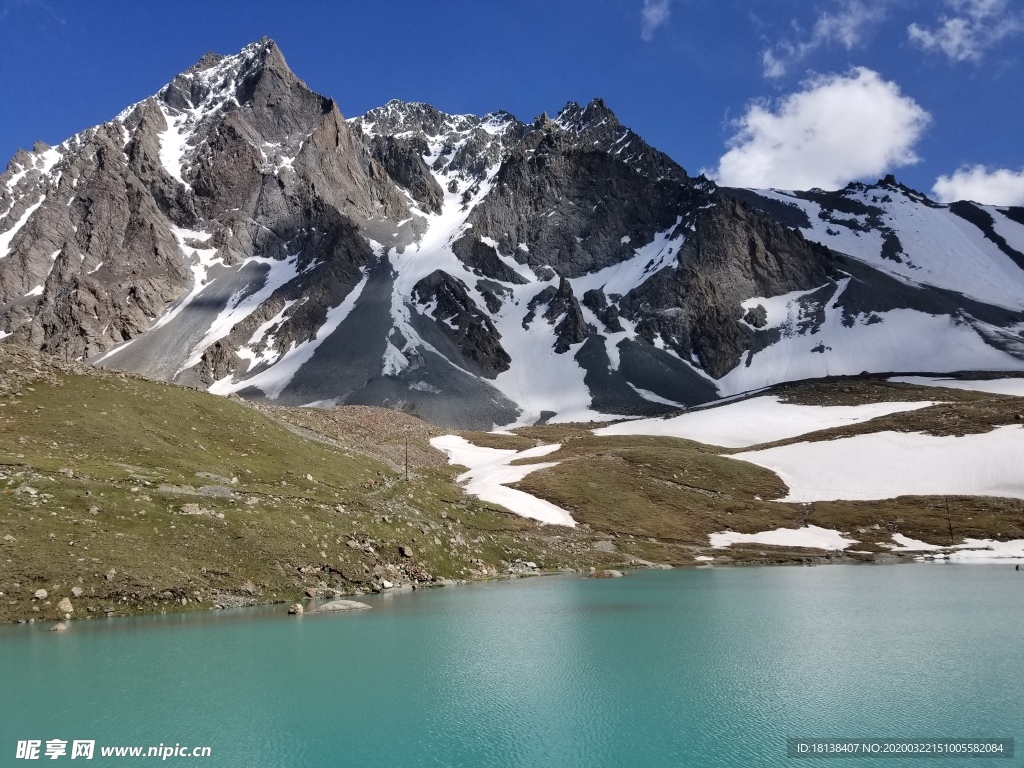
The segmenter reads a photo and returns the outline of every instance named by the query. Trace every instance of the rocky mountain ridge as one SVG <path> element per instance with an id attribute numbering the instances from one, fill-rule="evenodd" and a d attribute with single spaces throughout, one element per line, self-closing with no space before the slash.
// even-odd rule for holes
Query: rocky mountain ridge
<path id="1" fill-rule="evenodd" d="M 695 178 L 623 125 L 600 99 L 525 123 L 507 113 L 450 116 L 428 105 L 393 101 L 360 117 L 344 119 L 333 100 L 314 93 L 290 71 L 274 41 L 263 39 L 231 57 L 209 54 L 150 98 L 59 145 L 19 153 L 0 177 L 0 338 L 66 357 L 286 405 L 365 404 L 403 409 L 438 423 L 472 427 L 658 413 L 782 381 L 864 371 L 1006 370 L 1024 368 L 1024 218 L 1019 211 L 962 203 L 943 207 L 889 179 L 832 193 L 721 189 L 703 177 Z"/>

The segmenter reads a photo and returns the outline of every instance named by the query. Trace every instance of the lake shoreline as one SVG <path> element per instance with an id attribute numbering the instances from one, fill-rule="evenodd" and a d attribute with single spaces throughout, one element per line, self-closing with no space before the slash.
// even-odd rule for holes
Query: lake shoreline
<path id="1" fill-rule="evenodd" d="M 156 616 L 183 616 L 191 614 L 215 614 L 224 611 L 266 610 L 278 605 L 282 608 L 281 617 L 294 620 L 296 616 L 289 616 L 287 607 L 297 603 L 303 606 L 303 615 L 319 615 L 315 608 L 332 600 L 369 598 L 488 584 L 556 577 L 595 578 L 592 574 L 605 569 L 564 569 L 455 580 L 442 579 L 435 583 L 415 585 L 400 585 L 396 588 L 367 592 L 358 590 L 348 591 L 328 589 L 322 596 L 312 597 L 299 595 L 260 602 L 199 607 L 195 604 L 157 611 L 140 611 L 136 613 L 114 613 L 57 619 L 39 619 L 32 617 L 4 622 L 1 626 L 49 626 L 78 624 L 84 621 L 126 619 Z M 628 578 L 635 572 L 640 573 L 664 570 L 683 571 L 794 567 L 819 567 L 851 565 L 865 566 L 1004 565 L 1008 567 L 1024 564 L 1021 560 L 1006 558 L 956 560 L 926 559 L 922 557 L 925 552 L 851 553 L 873 557 L 852 557 L 839 551 L 822 555 L 740 560 L 727 559 L 682 565 L 620 565 L 622 576 Z"/>

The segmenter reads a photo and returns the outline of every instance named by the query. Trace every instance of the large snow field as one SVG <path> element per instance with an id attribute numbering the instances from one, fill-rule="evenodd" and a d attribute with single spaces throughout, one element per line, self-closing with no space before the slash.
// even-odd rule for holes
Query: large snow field
<path id="1" fill-rule="evenodd" d="M 840 532 L 810 525 L 797 529 L 781 528 L 774 530 L 748 534 L 733 532 L 714 533 L 709 535 L 710 543 L 713 548 L 726 548 L 735 543 L 743 543 L 834 550 L 843 550 L 858 541 L 844 537 Z"/>
<path id="2" fill-rule="evenodd" d="M 779 330 L 781 339 L 756 353 L 749 362 L 745 353 L 739 364 L 717 382 L 720 393 L 725 396 L 756 390 L 782 382 L 842 375 L 857 375 L 863 372 L 916 371 L 950 372 L 968 370 L 1017 370 L 1022 367 L 1019 359 L 988 344 L 972 324 L 948 316 L 928 314 L 909 309 L 899 309 L 859 316 L 852 326 L 846 324 L 843 310 L 838 304 L 851 279 L 843 278 L 838 284 L 833 296 L 823 306 L 824 320 L 814 333 L 801 332 L 805 311 L 799 299 L 800 294 L 789 294 L 767 301 L 756 298 L 741 302 L 744 308 L 760 303 L 768 309 L 769 328 Z"/>
<path id="3" fill-rule="evenodd" d="M 921 204 L 894 190 L 889 190 L 890 203 L 879 202 L 875 191 L 850 197 L 867 205 L 883 208 L 882 224 L 895 232 L 904 251 L 899 261 L 882 257 L 883 233 L 877 230 L 862 231 L 821 218 L 821 205 L 778 190 L 758 190 L 758 194 L 798 207 L 806 212 L 811 228 L 802 230 L 805 237 L 847 254 L 905 280 L 955 291 L 977 300 L 1015 309 L 1024 301 L 1024 274 L 1009 257 L 976 226 L 954 214 L 945 206 L 935 208 Z M 1019 243 L 1021 228 L 996 209 L 989 207 L 996 230 L 1013 243 Z M 866 224 L 863 216 L 839 215 L 842 220 L 852 218 Z M 964 262 L 972 265 L 970 271 L 963 268 Z"/>
<path id="4" fill-rule="evenodd" d="M 828 441 L 808 442 L 736 454 L 730 457 L 759 465 L 777 473 L 790 489 L 784 502 L 807 502 L 837 500 L 876 500 L 908 495 L 971 495 L 1024 498 L 1024 426 L 1001 426 L 987 433 L 958 436 L 935 436 L 919 433 L 878 432 Z"/>
<path id="5" fill-rule="evenodd" d="M 821 430 L 859 423 L 890 414 L 920 409 L 936 404 L 934 401 L 877 403 L 854 406 L 813 406 L 782 403 L 778 396 L 760 396 L 665 419 L 651 418 L 616 424 L 594 430 L 597 436 L 630 435 L 670 436 L 730 448 L 741 448 L 786 439 Z"/>
<path id="6" fill-rule="evenodd" d="M 1024 397 L 1024 378 L 1010 378 L 986 380 L 964 380 L 941 378 L 906 376 L 889 378 L 891 382 L 911 384 L 922 386 L 965 390 Z"/>
<path id="7" fill-rule="evenodd" d="M 530 473 L 540 469 L 556 466 L 559 462 L 546 462 L 524 465 L 510 466 L 511 462 L 523 459 L 543 457 L 560 449 L 560 444 L 544 445 L 522 451 L 495 449 L 478 446 L 461 437 L 453 435 L 443 435 L 430 440 L 431 445 L 447 454 L 450 463 L 469 467 L 468 471 L 458 476 L 457 481 L 466 492 L 485 501 L 500 505 L 519 515 L 546 523 L 575 527 L 576 523 L 569 512 L 546 501 L 521 491 L 505 487 L 524 478 Z"/>

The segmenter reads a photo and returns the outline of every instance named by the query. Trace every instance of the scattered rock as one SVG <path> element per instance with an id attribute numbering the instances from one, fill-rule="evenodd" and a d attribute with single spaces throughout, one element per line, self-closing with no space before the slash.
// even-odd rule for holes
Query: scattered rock
<path id="1" fill-rule="evenodd" d="M 80 587 L 72 587 L 71 593 L 72 591 L 72 596 L 76 598 L 80 598 L 84 594 L 84 590 Z"/>
<path id="2" fill-rule="evenodd" d="M 60 600 L 57 607 L 58 612 L 65 614 L 69 614 L 74 612 L 74 608 L 69 598 L 65 597 Z"/>
<path id="3" fill-rule="evenodd" d="M 335 600 L 324 604 L 311 611 L 311 613 L 320 613 L 337 612 L 368 609 L 372 607 L 368 604 L 352 600 Z"/>
<path id="4" fill-rule="evenodd" d="M 768 317 L 766 308 L 759 303 L 757 306 L 749 309 L 743 319 L 747 323 L 755 328 L 760 329 L 764 328 L 767 324 Z"/>
<path id="5" fill-rule="evenodd" d="M 67 631 L 67 626 L 63 622 L 59 622 L 51 627 L 48 631 L 55 632 L 63 632 Z"/>
<path id="6" fill-rule="evenodd" d="M 11 542 L 15 542 L 16 538 L 9 534 L 8 534 L 3 537 L 4 541 Z"/>
<path id="7" fill-rule="evenodd" d="M 179 507 L 179 514 L 193 516 L 208 516 L 220 519 L 224 519 L 224 514 L 202 507 L 198 504 L 194 503 L 188 503 Z"/>
<path id="8" fill-rule="evenodd" d="M 303 615 L 304 609 L 302 605 L 298 603 L 293 603 L 288 609 L 287 613 L 290 615 Z"/>
<path id="9" fill-rule="evenodd" d="M 390 581 L 385 579 L 381 581 L 381 588 L 386 590 L 393 588 L 394 584 Z"/>
<path id="10" fill-rule="evenodd" d="M 221 609 L 230 608 L 236 608 L 253 606 L 257 604 L 256 598 L 245 596 L 222 593 L 216 595 L 213 599 L 214 606 Z"/>
<path id="11" fill-rule="evenodd" d="M 209 486 L 202 486 L 198 489 L 198 493 L 204 496 L 220 498 L 230 498 L 235 495 L 233 490 L 229 487 L 222 485 L 211 485 Z"/>
<path id="12" fill-rule="evenodd" d="M 413 550 L 407 546 L 400 546 L 399 551 L 400 555 L 405 558 L 413 558 L 414 556 Z"/>
<path id="13" fill-rule="evenodd" d="M 89 508 L 88 513 L 91 515 L 97 515 L 100 513 L 100 509 L 96 506 L 93 506 Z"/>
<path id="14" fill-rule="evenodd" d="M 515 562 L 508 566 L 507 573 L 514 574 L 532 573 L 538 571 L 539 567 L 536 563 L 531 561 L 525 562 L 518 558 Z"/>
<path id="15" fill-rule="evenodd" d="M 620 578 L 625 575 L 620 571 L 612 569 L 597 570 L 590 574 L 589 578 Z"/>
<path id="16" fill-rule="evenodd" d="M 610 540 L 601 540 L 593 542 L 592 546 L 593 550 L 600 552 L 612 553 L 616 552 L 616 545 Z"/>
<path id="17" fill-rule="evenodd" d="M 317 595 L 317 588 L 307 588 L 305 591 L 306 596 L 310 598 L 315 598 Z"/>
<path id="18" fill-rule="evenodd" d="M 257 588 L 255 584 L 251 580 L 247 580 L 241 585 L 240 589 L 250 595 L 255 594 Z"/>
<path id="19" fill-rule="evenodd" d="M 43 589 L 37 589 L 34 594 L 34 599 L 40 600 L 44 600 L 48 595 L 47 590 Z"/>
<path id="20" fill-rule="evenodd" d="M 105 580 L 112 581 L 117 574 L 117 571 L 112 568 L 105 574 Z"/>

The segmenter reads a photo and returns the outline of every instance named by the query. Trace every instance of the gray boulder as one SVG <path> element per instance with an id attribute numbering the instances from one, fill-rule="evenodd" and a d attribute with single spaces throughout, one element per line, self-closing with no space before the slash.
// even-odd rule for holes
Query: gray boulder
<path id="1" fill-rule="evenodd" d="M 329 613 L 368 609 L 372 606 L 358 601 L 339 599 L 320 605 L 310 613 Z"/>

